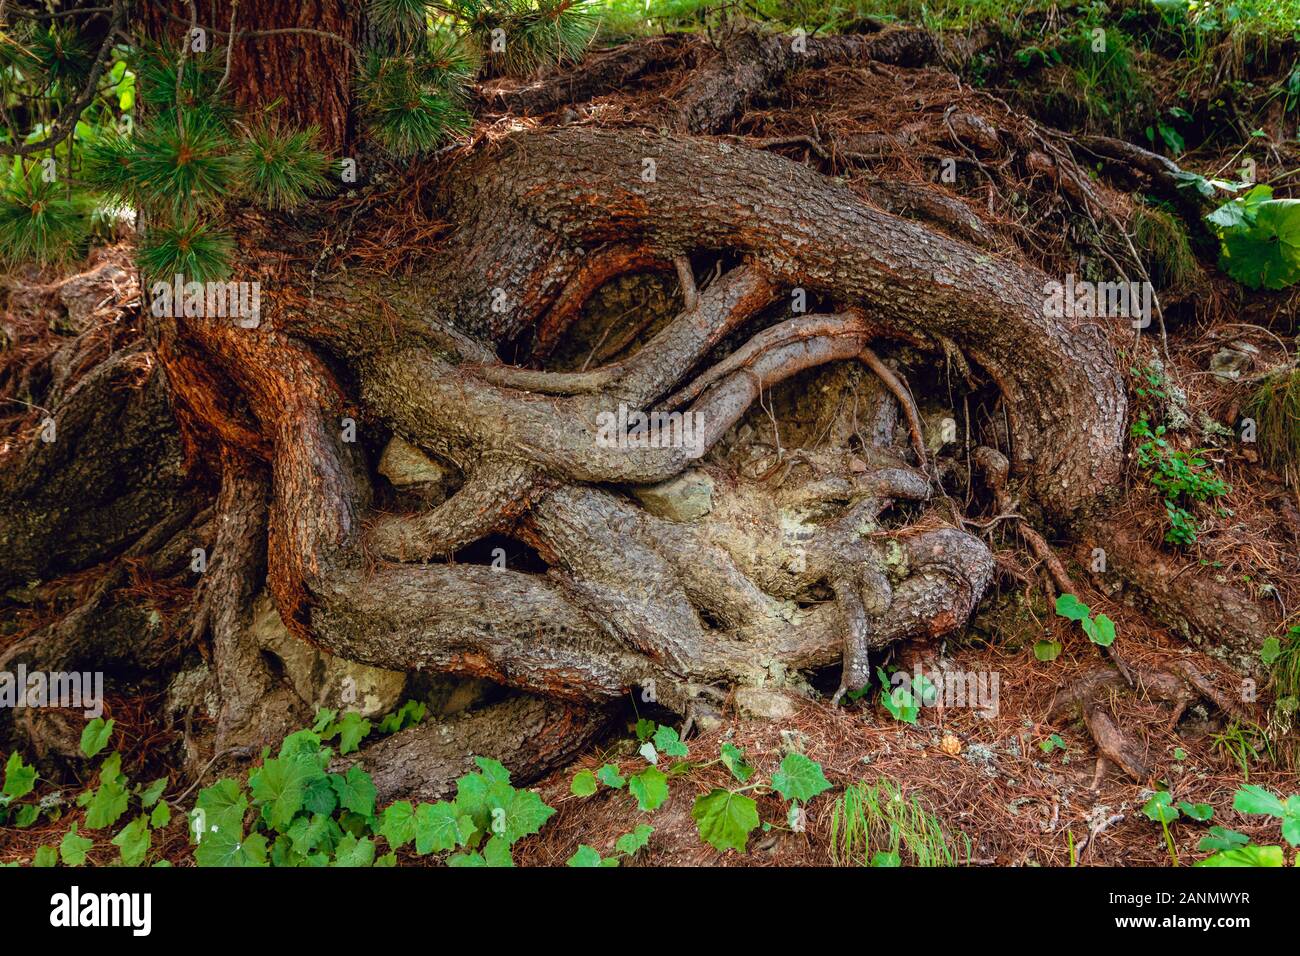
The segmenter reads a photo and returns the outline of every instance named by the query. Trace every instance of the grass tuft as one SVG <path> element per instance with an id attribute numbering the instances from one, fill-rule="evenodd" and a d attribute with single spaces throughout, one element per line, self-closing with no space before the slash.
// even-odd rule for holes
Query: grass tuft
<path id="1" fill-rule="evenodd" d="M 1300 367 L 1293 366 L 1271 374 L 1263 379 L 1248 403 L 1245 414 L 1256 421 L 1257 439 L 1264 461 L 1277 472 L 1289 476 L 1293 484 L 1300 488 Z"/>
<path id="2" fill-rule="evenodd" d="M 964 833 L 950 839 L 938 817 L 924 809 L 917 798 L 906 799 L 900 787 L 882 776 L 875 784 L 858 783 L 848 786 L 832 808 L 831 829 L 831 856 L 835 865 L 888 867 L 908 864 L 920 867 L 953 867 L 970 861 L 971 843 Z"/>
<path id="3" fill-rule="evenodd" d="M 1199 284 L 1203 274 L 1192 248 L 1186 231 L 1178 218 L 1163 209 L 1139 204 L 1135 210 L 1133 224 L 1135 244 L 1147 268 L 1153 282 L 1162 290 L 1184 291 Z"/>

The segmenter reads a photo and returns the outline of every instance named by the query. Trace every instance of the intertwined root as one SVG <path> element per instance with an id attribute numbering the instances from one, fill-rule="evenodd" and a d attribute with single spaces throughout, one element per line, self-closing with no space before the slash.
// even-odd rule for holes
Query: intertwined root
<path id="1" fill-rule="evenodd" d="M 722 687 L 843 663 L 842 691 L 867 680 L 867 652 L 909 635 L 946 633 L 965 622 L 991 576 L 992 559 L 982 542 L 924 512 L 934 489 L 911 396 L 869 346 L 888 337 L 935 349 L 961 349 L 1003 390 L 1014 474 L 1039 501 L 1063 515 L 1085 503 L 1114 469 L 1125 416 L 1123 390 L 1107 340 L 1097 329 L 1068 329 L 1042 315 L 1040 273 L 1011 262 L 996 262 L 920 226 L 880 213 L 841 185 L 779 156 L 690 137 L 652 137 L 629 131 L 579 129 L 521 134 L 448 168 L 441 202 L 456 203 L 459 219 L 426 283 L 325 284 L 308 310 L 279 312 L 252 331 L 196 320 L 163 336 L 209 358 L 248 401 L 272 475 L 268 569 L 272 592 L 289 628 L 346 659 L 397 670 L 436 670 L 484 677 L 551 697 L 591 702 L 652 686 L 660 701 L 680 711 Z M 489 347 L 529 332 L 540 355 L 557 342 L 595 291 L 622 274 L 675 270 L 684 305 L 637 349 L 590 370 L 563 372 L 503 365 Z M 753 475 L 732 458 L 736 426 L 783 381 L 831 363 L 851 363 L 882 384 L 865 436 L 839 422 L 826 440 L 779 452 L 773 468 Z M 389 515 L 374 509 L 370 470 L 339 424 L 353 415 L 384 428 L 459 472 L 464 481 L 435 507 Z M 665 444 L 605 440 L 602 432 L 622 409 L 687 415 L 694 429 Z M 633 499 L 688 472 L 713 484 L 708 506 L 691 515 L 655 513 Z M 454 563 L 452 555 L 498 533 L 526 541 L 546 571 Z M 720 263 L 716 280 L 698 283 L 687 255 Z M 223 406 L 181 380 L 187 406 L 200 410 Z M 369 294 L 394 307 L 381 320 L 357 312 Z M 832 308 L 806 315 L 788 305 L 805 295 Z M 215 432 L 237 444 L 240 425 L 213 419 Z M 355 394 L 330 370 L 346 366 Z M 912 527 L 899 519 L 901 501 L 915 517 Z"/>
<path id="2" fill-rule="evenodd" d="M 432 668 L 472 673 L 544 694 L 595 701 L 649 686 L 663 703 L 684 711 L 709 685 L 764 682 L 775 673 L 843 662 L 843 690 L 858 690 L 868 681 L 867 653 L 910 633 L 943 633 L 963 623 L 989 580 L 993 562 L 982 543 L 952 528 L 918 533 L 883 528 L 881 517 L 897 501 L 926 501 L 934 491 L 926 471 L 905 465 L 887 427 L 882 445 L 801 450 L 798 472 L 776 481 L 742 479 L 717 455 L 702 459 L 765 392 L 799 372 L 827 363 L 862 358 L 886 380 L 876 403 L 902 398 L 910 432 L 919 430 L 915 410 L 900 383 L 866 347 L 871 328 L 859 313 L 795 316 L 765 330 L 685 384 L 680 380 L 728 334 L 740 329 L 777 296 L 759 269 L 741 265 L 701 290 L 683 267 L 684 310 L 632 357 L 580 376 L 460 362 L 457 355 L 410 349 L 374 358 L 363 387 L 371 402 L 410 440 L 464 469 L 467 479 L 450 498 L 428 511 L 375 517 L 361 545 L 384 563 L 357 588 L 354 564 L 338 552 L 319 563 L 337 568 L 314 583 L 313 637 L 343 656 L 391 669 Z M 545 575 L 478 566 L 419 563 L 457 550 L 495 532 L 527 539 L 550 568 Z M 695 515 L 656 516 L 614 488 L 641 487 L 679 477 L 688 469 L 709 487 L 707 506 Z M 664 442 L 604 442 L 601 434 L 619 409 L 675 408 L 688 422 Z"/>

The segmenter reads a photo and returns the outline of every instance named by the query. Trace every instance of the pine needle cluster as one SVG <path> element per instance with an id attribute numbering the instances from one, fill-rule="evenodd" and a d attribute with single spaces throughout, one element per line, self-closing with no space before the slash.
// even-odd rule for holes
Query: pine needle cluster
<path id="1" fill-rule="evenodd" d="M 247 201 L 275 211 L 290 211 L 330 189 L 331 160 L 318 148 L 318 128 L 293 129 L 240 111 L 225 92 L 226 50 L 179 53 L 154 42 L 114 48 L 110 67 L 99 74 L 96 62 L 99 47 L 70 24 L 22 21 L 0 40 L 0 73 L 5 76 L 3 140 L 24 129 L 27 143 L 42 141 L 64 105 L 77 100 L 93 74 L 99 87 L 74 132 L 46 151 L 15 158 L 11 169 L 0 171 L 0 259 L 46 263 L 78 253 L 92 234 L 126 210 L 141 214 L 140 266 L 149 279 L 181 273 L 198 282 L 227 274 L 234 243 L 225 223 L 230 202 Z M 375 47 L 363 55 L 356 80 L 360 113 L 375 143 L 399 160 L 429 152 L 471 129 L 469 105 L 473 82 L 484 73 L 523 75 L 580 57 L 594 36 L 598 22 L 589 0 L 370 0 L 367 15 L 379 34 Z"/>

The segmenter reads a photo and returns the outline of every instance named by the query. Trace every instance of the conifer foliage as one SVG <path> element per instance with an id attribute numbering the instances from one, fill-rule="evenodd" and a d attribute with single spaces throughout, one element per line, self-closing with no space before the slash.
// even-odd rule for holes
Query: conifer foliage
<path id="1" fill-rule="evenodd" d="M 197 282 L 226 277 L 234 246 L 227 223 L 232 204 L 249 203 L 283 213 L 333 189 L 337 163 L 321 151 L 316 127 L 291 128 L 269 118 L 274 102 L 252 111 L 237 109 L 227 93 L 229 62 L 226 48 L 179 50 L 141 39 L 124 44 L 125 30 L 111 31 L 102 44 L 69 24 L 19 11 L 0 24 L 0 110 L 0 154 L 17 154 L 0 174 L 0 261 L 47 263 L 82 254 L 95 224 L 133 213 L 140 229 L 139 264 L 146 278 L 168 278 L 177 273 Z M 581 57 L 598 24 L 587 0 L 372 0 L 366 8 L 376 45 L 363 52 L 355 80 L 359 116 L 371 142 L 398 162 L 431 151 L 469 131 L 471 86 L 482 75 L 524 74 Z M 31 146 L 53 138 L 60 116 L 76 114 L 75 130 L 43 150 Z"/>

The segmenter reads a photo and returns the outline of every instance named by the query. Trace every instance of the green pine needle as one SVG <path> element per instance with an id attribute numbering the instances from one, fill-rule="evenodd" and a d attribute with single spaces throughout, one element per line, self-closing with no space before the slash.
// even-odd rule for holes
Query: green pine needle
<path id="1" fill-rule="evenodd" d="M 87 185 L 119 201 L 129 203 L 135 199 L 136 183 L 136 173 L 133 168 L 137 150 L 132 139 L 111 127 L 82 148 L 82 178 Z"/>
<path id="2" fill-rule="evenodd" d="M 369 18 L 377 27 L 387 35 L 416 32 L 424 28 L 430 5 L 429 0 L 372 0 L 369 7 Z"/>
<path id="3" fill-rule="evenodd" d="M 25 173 L 13 172 L 0 190 L 0 260 L 10 265 L 22 262 L 34 262 L 41 265 L 68 260 L 81 252 L 88 234 L 87 208 L 84 200 L 75 196 L 69 198 L 61 184 L 43 181 L 37 165 Z"/>
<path id="4" fill-rule="evenodd" d="M 48 89 L 58 94 L 72 94 L 80 91 L 93 68 L 96 51 L 87 38 L 76 29 L 55 26 L 36 30 L 24 48 L 28 54 L 25 65 L 39 67 Z"/>
<path id="5" fill-rule="evenodd" d="M 136 79 L 135 88 L 141 101 L 148 106 L 151 120 L 161 125 L 168 121 L 175 125 L 174 112 L 177 106 L 176 81 L 178 53 L 150 43 L 141 52 L 135 65 Z M 234 108 L 225 97 L 216 95 L 216 88 L 224 69 L 224 62 L 209 51 L 202 53 L 192 53 L 187 57 L 182 75 L 181 92 L 181 107 L 187 111 L 202 107 L 224 122 L 232 119 Z"/>
<path id="6" fill-rule="evenodd" d="M 465 102 L 482 67 L 482 59 L 478 49 L 459 35 L 449 30 L 438 30 L 430 33 L 427 40 L 426 49 L 419 59 L 419 77 L 422 82 L 443 91 L 456 103 Z"/>
<path id="7" fill-rule="evenodd" d="M 151 229 L 142 242 L 136 259 L 142 273 L 150 280 L 167 280 L 178 274 L 188 281 L 206 282 L 225 279 L 230 273 L 234 242 L 230 235 L 222 230 L 192 216 L 183 215 L 174 224 L 162 224 Z"/>
<path id="8" fill-rule="evenodd" d="M 598 18 L 585 0 L 538 0 L 536 7 L 518 16 L 516 29 L 517 37 L 513 46 L 508 37 L 504 65 L 509 72 L 525 72 L 560 62 L 575 62 L 579 60 L 595 34 L 598 24 Z"/>
<path id="9" fill-rule="evenodd" d="M 396 156 L 404 158 L 433 149 L 449 137 L 463 133 L 473 124 L 470 115 L 445 91 L 451 76 L 440 70 L 425 57 L 412 55 L 386 57 L 372 52 L 364 66 L 359 85 L 360 98 L 368 110 L 371 132 L 383 147 Z"/>
<path id="10" fill-rule="evenodd" d="M 449 14 L 462 22 L 468 32 L 485 52 L 494 69 L 503 73 L 521 75 L 561 62 L 577 60 L 592 40 L 598 25 L 598 17 L 588 0 L 445 0 L 444 8 Z M 505 50 L 492 50 L 494 30 L 502 30 Z"/>
<path id="11" fill-rule="evenodd" d="M 315 125 L 302 131 L 283 133 L 269 126 L 253 128 L 238 154 L 238 176 L 244 189 L 265 206 L 273 210 L 289 210 L 297 207 L 311 195 L 325 192 L 330 186 L 327 176 L 330 160 L 314 147 L 320 130 Z"/>
<path id="12" fill-rule="evenodd" d="M 179 210 L 186 207 L 207 205 L 224 199 L 237 185 L 236 159 L 231 153 L 233 144 L 223 127 L 204 114 L 186 112 L 184 133 L 173 123 L 163 122 L 137 132 L 132 164 L 127 171 L 134 181 L 136 194 L 144 204 Z"/>

